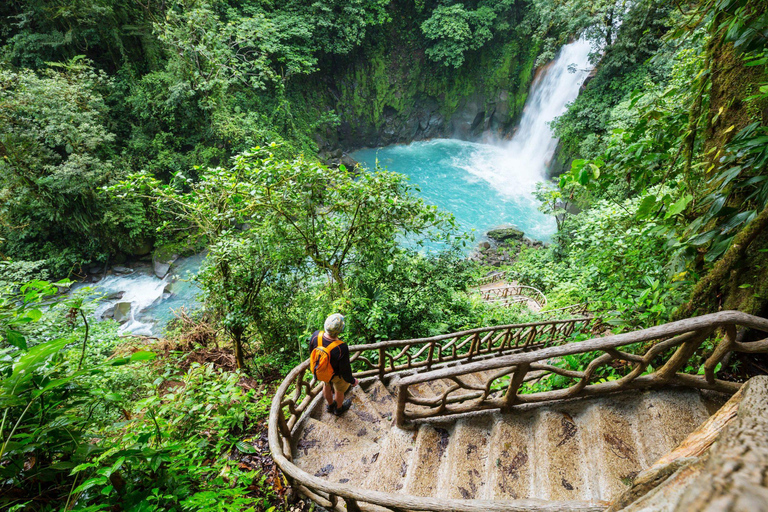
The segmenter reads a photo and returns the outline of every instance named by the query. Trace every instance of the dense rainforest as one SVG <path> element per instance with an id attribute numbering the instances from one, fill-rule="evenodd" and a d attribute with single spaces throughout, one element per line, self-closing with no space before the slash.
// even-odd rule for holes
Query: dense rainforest
<path id="1" fill-rule="evenodd" d="M 285 0 L 5 0 L 0 6 L 0 477 L 0 507 L 6 510 L 308 510 L 314 505 L 295 499 L 269 458 L 264 423 L 274 383 L 307 355 L 307 338 L 333 311 L 348 315 L 345 341 L 361 343 L 436 335 L 468 328 L 525 321 L 536 316 L 528 309 L 487 304 L 468 291 L 490 268 L 465 256 L 475 241 L 460 229 L 452 214 L 428 204 L 404 176 L 382 169 L 360 170 L 348 153 L 351 149 L 442 137 L 503 139 L 514 132 L 534 80 L 567 42 L 583 37 L 591 43 L 594 69 L 578 97 L 551 126 L 560 141 L 551 181 L 536 190 L 542 210 L 558 219 L 552 243 L 512 246 L 506 275 L 545 291 L 552 308 L 586 302 L 605 330 L 619 332 L 724 309 L 768 315 L 768 9 L 759 0 L 557 0 Z M 201 307 L 182 311 L 160 336 L 129 336 L 116 321 L 93 318 L 100 299 L 86 288 L 68 292 L 100 269 L 203 252 L 205 260 L 196 280 Z M 768 370 L 765 360 L 735 357 L 722 372 L 736 379 Z M 419 250 L 437 241 L 444 251 Z"/>

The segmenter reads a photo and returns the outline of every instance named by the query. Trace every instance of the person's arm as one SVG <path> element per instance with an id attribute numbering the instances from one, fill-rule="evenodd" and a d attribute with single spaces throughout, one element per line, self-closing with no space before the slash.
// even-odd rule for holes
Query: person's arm
<path id="1" fill-rule="evenodd" d="M 339 345 L 340 354 L 338 364 L 338 374 L 347 382 L 353 385 L 357 384 L 356 383 L 356 379 L 353 377 L 351 368 L 349 352 L 348 346 L 344 342 L 344 344 Z"/>

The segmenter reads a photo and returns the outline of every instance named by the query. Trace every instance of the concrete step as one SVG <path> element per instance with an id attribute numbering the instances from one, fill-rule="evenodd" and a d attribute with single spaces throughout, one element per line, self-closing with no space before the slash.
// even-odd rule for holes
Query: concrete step
<path id="1" fill-rule="evenodd" d="M 492 427 L 492 417 L 486 417 L 469 420 L 459 420 L 456 424 L 449 443 L 446 459 L 440 475 L 440 484 L 437 496 L 443 498 L 458 499 L 479 499 L 485 495 L 487 481 L 486 477 Z"/>
<path id="2" fill-rule="evenodd" d="M 308 418 L 297 440 L 294 450 L 294 462 L 305 471 L 318 477 L 327 479 L 333 482 L 355 484 L 361 484 L 380 455 L 380 446 L 362 437 L 355 436 L 328 424 L 312 418 Z"/>
<path id="3" fill-rule="evenodd" d="M 413 456 L 413 463 L 409 466 L 404 485 L 403 493 L 418 496 L 434 496 L 437 489 L 440 469 L 447 455 L 451 433 L 448 429 L 424 425 L 419 428 L 416 443 L 415 452 Z"/>
<path id="4" fill-rule="evenodd" d="M 644 467 L 636 427 L 630 421 L 631 409 L 611 400 L 600 400 L 587 407 L 584 415 L 585 423 L 583 431 L 586 446 L 590 480 L 594 499 L 599 500 L 610 501 L 628 488 L 634 478 Z"/>
<path id="5" fill-rule="evenodd" d="M 487 499 L 509 500 L 514 499 L 525 499 L 535 497 L 533 483 L 535 459 L 534 440 L 535 413 L 524 413 L 515 414 L 495 415 L 496 420 L 493 426 L 487 467 L 488 471 Z"/>
<path id="6" fill-rule="evenodd" d="M 376 444 L 385 437 L 391 424 L 382 418 L 378 409 L 374 406 L 366 393 L 362 391 L 360 387 L 356 385 L 346 396 L 352 400 L 352 406 L 342 417 L 325 411 L 326 403 L 322 399 L 311 415 L 311 417 L 350 435 L 365 439 Z"/>
<path id="7" fill-rule="evenodd" d="M 710 416 L 697 391 L 688 389 L 665 389 L 663 390 L 643 392 L 632 415 L 636 420 L 637 427 L 644 457 L 644 467 L 648 467 L 666 453 L 677 446 L 688 434 Z"/>
<path id="8" fill-rule="evenodd" d="M 394 418 L 396 403 L 395 397 L 390 392 L 383 384 L 381 381 L 377 380 L 366 389 L 365 393 L 368 400 L 368 404 L 377 410 L 383 421 L 391 422 Z"/>
<path id="9" fill-rule="evenodd" d="M 389 492 L 397 492 L 402 491 L 409 468 L 414 462 L 414 456 L 416 449 L 417 432 L 404 430 L 393 427 L 381 444 L 381 450 L 379 456 L 361 487 L 368 489 Z"/>
<path id="10" fill-rule="evenodd" d="M 564 407 L 550 408 L 546 407 L 538 410 L 536 422 L 534 429 L 536 442 L 534 448 L 535 471 L 534 482 L 535 498 L 550 500 L 592 500 L 592 491 L 587 472 L 585 450 L 583 446 L 583 418 L 579 417 L 576 407 Z"/>

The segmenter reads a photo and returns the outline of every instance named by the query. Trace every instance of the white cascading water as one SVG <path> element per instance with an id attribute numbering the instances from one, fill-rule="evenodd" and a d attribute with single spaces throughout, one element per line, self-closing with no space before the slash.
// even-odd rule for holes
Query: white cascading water
<path id="1" fill-rule="evenodd" d="M 194 308 L 198 305 L 197 296 L 199 290 L 192 278 L 198 271 L 204 258 L 204 253 L 188 257 L 179 258 L 174 264 L 170 273 L 163 280 L 156 277 L 149 264 L 137 265 L 134 272 L 126 275 L 110 275 L 91 285 L 81 284 L 73 287 L 73 292 L 87 288 L 86 293 L 99 302 L 94 314 L 97 319 L 103 319 L 106 312 L 120 303 L 130 303 L 130 314 L 128 319 L 123 322 L 119 329 L 120 334 L 128 332 L 139 335 L 153 335 L 175 316 L 175 312 L 181 308 Z"/>
<path id="2" fill-rule="evenodd" d="M 566 111 L 566 106 L 576 98 L 584 81 L 593 67 L 589 59 L 591 48 L 589 41 L 580 39 L 563 47 L 554 60 L 534 80 L 518 126 L 511 140 L 496 144 L 478 152 L 478 161 L 458 163 L 460 167 L 487 181 L 501 193 L 511 196 L 529 195 L 535 188 L 536 183 L 546 180 L 546 172 L 556 149 L 558 141 L 553 135 L 550 124 Z"/>
<path id="3" fill-rule="evenodd" d="M 162 299 L 164 287 L 168 284 L 165 279 L 161 280 L 151 274 L 141 274 L 138 273 L 126 276 L 107 276 L 93 287 L 106 295 L 119 292 L 125 292 L 119 300 L 102 304 L 96 309 L 96 316 L 101 317 L 104 312 L 116 302 L 127 302 L 131 304 L 130 319 L 121 325 L 119 332 L 128 332 L 141 335 L 152 335 L 152 322 L 141 322 L 139 315 L 153 304 Z"/>

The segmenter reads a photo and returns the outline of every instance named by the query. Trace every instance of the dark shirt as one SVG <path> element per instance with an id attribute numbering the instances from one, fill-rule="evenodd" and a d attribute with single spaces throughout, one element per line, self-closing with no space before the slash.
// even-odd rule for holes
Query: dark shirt
<path id="1" fill-rule="evenodd" d="M 347 344 L 343 342 L 331 351 L 330 356 L 331 366 L 334 372 L 334 375 L 338 375 L 350 384 L 354 384 L 350 362 L 349 350 Z M 315 330 L 310 339 L 310 354 L 317 346 L 317 338 L 320 332 Z M 327 347 L 332 343 L 325 335 L 322 346 Z"/>

